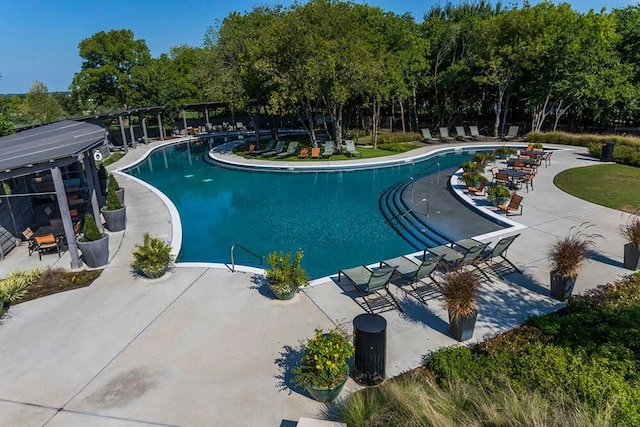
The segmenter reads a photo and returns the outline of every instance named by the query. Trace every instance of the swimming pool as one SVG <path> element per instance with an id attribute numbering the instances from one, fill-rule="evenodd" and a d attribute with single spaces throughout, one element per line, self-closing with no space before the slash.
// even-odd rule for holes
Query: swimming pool
<path id="1" fill-rule="evenodd" d="M 209 164 L 202 159 L 207 144 L 193 145 L 186 151 L 186 144 L 158 148 L 142 163 L 125 171 L 152 185 L 164 193 L 175 205 L 181 217 L 183 238 L 181 251 L 177 261 L 230 263 L 230 247 L 235 243 L 243 246 L 260 255 L 265 255 L 273 250 L 294 251 L 300 248 L 306 253 L 302 263 L 313 279 L 336 273 L 339 269 L 369 263 L 415 251 L 385 220 L 379 209 L 378 201 L 382 192 L 396 182 L 418 173 L 430 162 L 435 161 L 433 156 L 412 164 L 375 169 L 350 171 L 286 173 L 230 169 Z M 471 157 L 468 153 L 459 152 L 437 155 L 441 169 L 457 166 Z M 238 249 L 235 254 L 235 264 L 257 265 L 256 258 Z"/>

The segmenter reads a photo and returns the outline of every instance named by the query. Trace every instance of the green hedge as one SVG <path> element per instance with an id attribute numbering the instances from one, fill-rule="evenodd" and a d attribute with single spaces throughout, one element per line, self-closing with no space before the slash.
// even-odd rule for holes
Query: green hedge
<path id="1" fill-rule="evenodd" d="M 401 153 L 401 152 L 405 152 L 418 148 L 416 145 L 404 143 L 385 143 L 383 144 L 378 145 L 378 149 L 389 151 Z"/>
<path id="2" fill-rule="evenodd" d="M 582 146 L 587 147 L 591 155 L 595 157 L 600 157 L 603 143 L 611 141 L 615 143 L 613 154 L 613 159 L 616 163 L 640 167 L 640 138 L 614 135 L 574 134 L 560 132 L 531 132 L 524 137 L 528 143 L 557 144 L 565 145 Z"/>
<path id="3" fill-rule="evenodd" d="M 421 134 L 410 132 L 392 132 L 390 133 L 380 133 L 378 136 L 378 141 L 379 145 L 386 144 L 390 144 L 397 143 L 418 141 L 422 140 Z"/>

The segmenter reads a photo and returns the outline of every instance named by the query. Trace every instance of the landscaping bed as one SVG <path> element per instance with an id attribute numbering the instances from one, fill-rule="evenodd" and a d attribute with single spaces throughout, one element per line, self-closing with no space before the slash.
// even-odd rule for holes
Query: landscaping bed
<path id="1" fill-rule="evenodd" d="M 57 293 L 88 286 L 92 284 L 94 280 L 100 276 L 102 270 L 84 270 L 72 272 L 59 268 L 49 268 L 44 270 L 40 278 L 35 281 L 28 286 L 26 295 L 15 304 Z"/>

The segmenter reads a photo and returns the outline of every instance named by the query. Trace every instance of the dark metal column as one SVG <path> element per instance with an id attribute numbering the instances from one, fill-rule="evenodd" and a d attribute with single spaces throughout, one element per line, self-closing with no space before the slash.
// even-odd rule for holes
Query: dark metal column
<path id="1" fill-rule="evenodd" d="M 122 118 L 122 116 L 118 116 L 118 119 L 121 132 L 121 136 L 123 141 L 125 153 L 128 153 L 128 145 L 125 132 L 124 125 Z"/>

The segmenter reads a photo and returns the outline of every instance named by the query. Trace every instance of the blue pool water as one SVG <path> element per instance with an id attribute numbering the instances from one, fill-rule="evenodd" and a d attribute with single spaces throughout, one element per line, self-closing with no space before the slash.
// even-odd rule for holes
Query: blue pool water
<path id="1" fill-rule="evenodd" d="M 173 201 L 180 215 L 183 229 L 183 242 L 178 261 L 230 263 L 230 246 L 237 243 L 263 256 L 274 250 L 293 251 L 301 247 L 305 255 L 302 262 L 312 279 L 336 273 L 339 269 L 376 262 L 382 259 L 416 251 L 386 223 L 378 207 L 379 195 L 391 185 L 417 173 L 435 161 L 433 157 L 414 164 L 361 171 L 285 173 L 236 170 L 211 165 L 203 160 L 204 148 L 186 151 L 183 144 L 158 149 L 144 162 L 126 172 L 153 185 Z M 443 169 L 459 165 L 470 157 L 459 152 L 440 156 L 437 160 Z M 235 264 L 257 265 L 256 259 L 241 250 L 235 250 Z"/>

